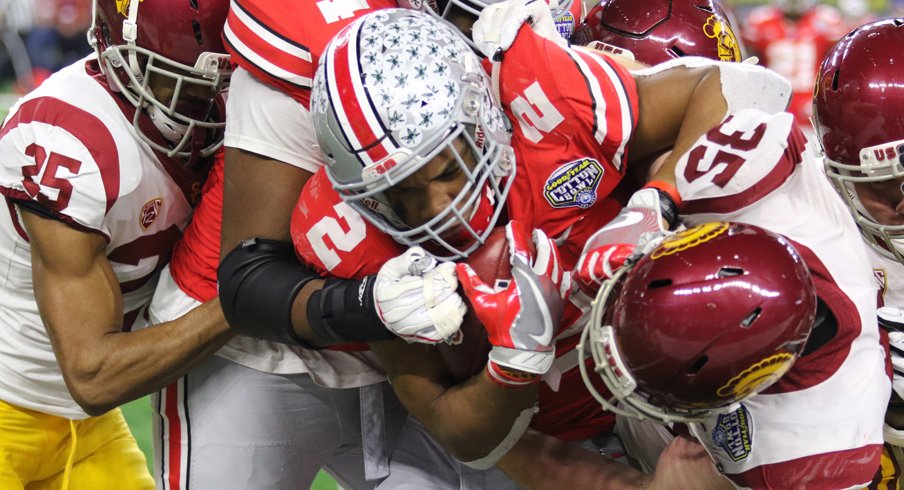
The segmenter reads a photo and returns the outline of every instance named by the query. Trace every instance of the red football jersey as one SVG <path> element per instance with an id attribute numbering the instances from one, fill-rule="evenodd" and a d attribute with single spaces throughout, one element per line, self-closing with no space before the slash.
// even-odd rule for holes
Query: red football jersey
<path id="1" fill-rule="evenodd" d="M 310 89 L 319 58 L 325 46 L 338 31 L 359 17 L 374 10 L 397 6 L 396 0 L 234 0 L 224 27 L 225 44 L 235 63 L 262 81 L 290 95 L 305 106 L 309 107 Z"/>

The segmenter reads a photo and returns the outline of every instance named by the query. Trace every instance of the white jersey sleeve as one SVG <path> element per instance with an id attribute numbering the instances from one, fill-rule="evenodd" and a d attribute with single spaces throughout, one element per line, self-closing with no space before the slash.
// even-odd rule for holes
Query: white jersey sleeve
<path id="1" fill-rule="evenodd" d="M 752 224 L 789 237 L 809 267 L 819 297 L 833 313 L 837 330 L 828 342 L 798 361 L 774 386 L 742 403 L 740 408 L 693 426 L 693 432 L 713 455 L 723 473 L 740 487 L 761 488 L 812 486 L 816 488 L 850 488 L 868 483 L 876 470 L 881 452 L 883 414 L 891 390 L 876 319 L 876 288 L 865 245 L 847 208 L 831 187 L 790 114 L 768 115 L 758 111 L 741 111 L 699 139 L 695 146 L 680 160 L 676 172 L 679 193 L 685 198 L 684 220 L 690 224 L 721 220 Z"/>
<path id="2" fill-rule="evenodd" d="M 323 165 L 316 141 L 311 114 L 308 109 L 291 96 L 256 79 L 248 71 L 238 67 L 232 75 L 230 86 L 230 95 L 227 99 L 227 120 L 224 145 L 265 156 L 309 171 L 313 173 Z"/>
<path id="3" fill-rule="evenodd" d="M 43 96 L 42 91 L 22 100 L 12 108 L 0 134 L 0 154 L 5 155 L 0 165 L 0 191 L 9 198 L 35 202 L 72 225 L 100 233 L 109 239 L 111 235 L 105 217 L 125 187 L 135 186 L 141 175 L 122 175 L 119 162 L 139 160 L 138 147 L 132 142 L 136 139 L 120 121 L 113 122 L 113 117 L 121 117 L 115 104 L 91 78 L 71 76 L 68 82 L 85 85 L 80 89 L 86 103 L 82 105 L 51 96 Z"/>

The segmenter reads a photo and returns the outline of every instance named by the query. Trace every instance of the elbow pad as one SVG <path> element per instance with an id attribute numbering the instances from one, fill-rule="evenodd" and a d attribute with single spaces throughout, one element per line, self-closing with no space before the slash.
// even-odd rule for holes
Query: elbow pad
<path id="1" fill-rule="evenodd" d="M 295 334 L 291 316 L 293 302 L 304 285 L 319 277 L 299 262 L 290 243 L 273 240 L 254 238 L 242 242 L 225 257 L 218 268 L 218 290 L 224 315 L 231 328 L 241 335 L 288 344 L 310 346 Z"/>
<path id="2" fill-rule="evenodd" d="M 634 76 L 649 76 L 676 67 L 696 68 L 713 66 L 719 68 L 722 93 L 728 105 L 728 114 L 733 114 L 746 109 L 755 109 L 770 114 L 775 114 L 786 110 L 790 101 L 792 90 L 790 83 L 784 78 L 775 72 L 758 65 L 743 63 L 716 61 L 700 57 L 682 57 L 645 69 L 634 72 Z"/>

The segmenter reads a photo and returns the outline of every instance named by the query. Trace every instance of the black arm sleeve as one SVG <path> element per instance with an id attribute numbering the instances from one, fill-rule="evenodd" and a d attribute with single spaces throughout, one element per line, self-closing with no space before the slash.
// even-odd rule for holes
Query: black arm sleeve
<path id="1" fill-rule="evenodd" d="M 297 336 L 293 327 L 291 314 L 293 302 L 304 285 L 318 277 L 314 272 L 308 270 L 296 258 L 291 243 L 255 238 L 244 241 L 225 257 L 218 268 L 218 287 L 222 310 L 227 321 L 238 334 L 260 339 L 310 347 L 304 340 Z"/>

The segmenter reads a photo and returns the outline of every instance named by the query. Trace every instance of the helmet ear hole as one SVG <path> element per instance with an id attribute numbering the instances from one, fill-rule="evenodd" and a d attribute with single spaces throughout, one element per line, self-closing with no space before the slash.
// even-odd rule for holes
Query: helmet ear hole
<path id="1" fill-rule="evenodd" d="M 722 267 L 717 274 L 717 277 L 722 278 L 739 276 L 744 274 L 744 269 L 736 267 Z"/>
<path id="2" fill-rule="evenodd" d="M 707 355 L 703 355 L 691 364 L 687 369 L 685 373 L 689 375 L 694 375 L 698 373 L 705 365 L 709 359 Z"/>
<path id="3" fill-rule="evenodd" d="M 686 56 L 685 52 L 678 47 L 676 46 L 671 46 L 669 49 L 670 52 L 674 54 L 675 57 L 682 57 Z"/>
<path id="4" fill-rule="evenodd" d="M 201 46 L 203 45 L 203 39 L 201 31 L 201 27 L 199 23 L 195 20 L 192 20 L 192 26 L 195 36 L 196 39 L 200 47 Z"/>
<path id="5" fill-rule="evenodd" d="M 762 308 L 758 307 L 745 317 L 740 324 L 742 328 L 749 328 L 760 316 L 762 312 Z"/>
<path id="6" fill-rule="evenodd" d="M 840 70 L 836 69 L 833 74 L 832 82 L 831 87 L 833 91 L 837 91 L 838 89 L 838 85 Z"/>

